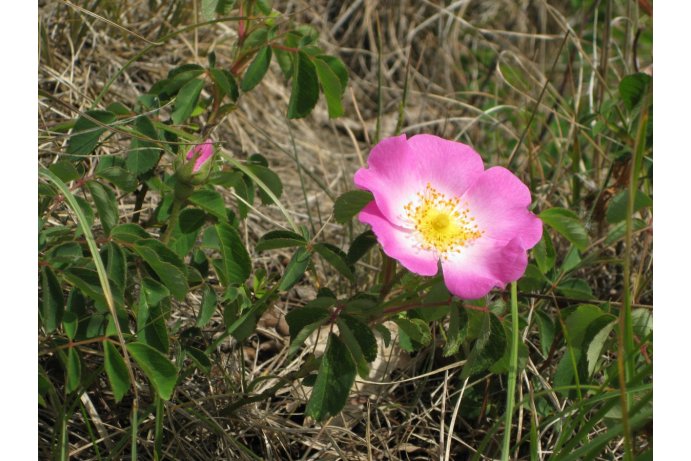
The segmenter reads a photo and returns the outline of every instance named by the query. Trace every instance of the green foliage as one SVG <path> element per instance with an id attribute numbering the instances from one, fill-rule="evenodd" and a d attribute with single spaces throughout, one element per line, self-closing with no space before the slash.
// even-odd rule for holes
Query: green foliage
<path id="1" fill-rule="evenodd" d="M 356 190 L 347 192 L 338 197 L 334 205 L 334 217 L 337 222 L 341 223 L 345 223 L 349 221 L 365 207 L 369 203 L 374 199 L 370 191 L 364 191 Z"/>
<path id="2" fill-rule="evenodd" d="M 295 59 L 293 70 L 291 95 L 289 103 L 287 116 L 292 119 L 297 118 L 302 118 L 309 114 L 316 104 L 319 96 L 319 83 L 315 65 L 312 60 L 306 53 L 299 51 Z"/>
<path id="3" fill-rule="evenodd" d="M 194 110 L 204 85 L 204 81 L 199 79 L 190 79 L 179 91 L 175 103 L 174 110 L 171 116 L 173 123 L 180 124 L 187 120 Z"/>
<path id="4" fill-rule="evenodd" d="M 307 242 L 302 236 L 294 232 L 278 230 L 280 231 L 271 231 L 260 238 L 255 247 L 258 252 L 274 249 L 299 246 L 305 246 Z"/>
<path id="5" fill-rule="evenodd" d="M 625 76 L 621 81 L 619 85 L 619 94 L 625 105 L 628 110 L 631 110 L 639 104 L 652 81 L 652 79 L 649 75 L 642 73 L 637 73 L 635 74 Z"/>
<path id="6" fill-rule="evenodd" d="M 310 416 L 317 421 L 323 421 L 330 416 L 334 416 L 344 407 L 356 374 L 356 364 L 351 354 L 344 343 L 335 334 L 330 334 L 326 348 L 312 392 L 305 411 Z"/>
<path id="7" fill-rule="evenodd" d="M 288 264 L 279 286 L 279 290 L 284 291 L 288 290 L 293 286 L 304 276 L 305 272 L 311 261 L 312 255 L 311 251 L 305 248 L 299 248 L 294 254 Z"/>
<path id="8" fill-rule="evenodd" d="M 250 64 L 241 82 L 240 88 L 241 88 L 243 92 L 248 92 L 258 85 L 265 75 L 269 67 L 272 55 L 272 49 L 268 46 L 263 46 L 257 53 L 254 59 Z"/>
<path id="9" fill-rule="evenodd" d="M 588 236 L 585 228 L 576 214 L 572 211 L 561 208 L 551 208 L 540 213 L 539 217 L 543 222 L 551 227 L 558 232 L 580 250 L 585 250 L 588 244 Z"/>
<path id="10" fill-rule="evenodd" d="M 122 356 L 117 350 L 115 346 L 109 341 L 104 341 L 104 365 L 114 396 L 116 402 L 119 402 L 127 392 L 130 386 L 130 381 L 126 365 Z"/>
<path id="11" fill-rule="evenodd" d="M 135 120 L 133 127 L 136 133 L 132 138 L 130 149 L 126 158 L 126 167 L 134 175 L 139 176 L 151 170 L 158 163 L 160 156 L 160 148 L 157 148 L 155 142 L 159 137 L 156 129 L 152 121 L 144 115 L 140 115 Z"/>
<path id="12" fill-rule="evenodd" d="M 220 248 L 224 263 L 224 270 L 222 279 L 226 280 L 226 284 L 243 283 L 249 276 L 251 269 L 251 262 L 249 256 L 237 230 L 233 227 L 225 223 L 222 223 L 215 226 L 219 236 Z"/>
<path id="13" fill-rule="evenodd" d="M 112 112 L 96 110 L 86 112 L 77 118 L 72 131 L 67 148 L 67 154 L 82 156 L 92 153 L 98 144 L 100 137 L 106 130 L 108 125 L 112 124 L 116 120 L 116 116 Z"/>
<path id="14" fill-rule="evenodd" d="M 485 371 L 503 357 L 506 351 L 508 343 L 506 332 L 503 325 L 496 315 L 492 313 L 485 313 L 482 317 L 482 322 L 479 336 L 472 349 L 463 368 L 461 375 L 461 379 L 465 379 L 469 377 Z"/>
<path id="15" fill-rule="evenodd" d="M 167 400 L 171 398 L 177 378 L 178 371 L 175 366 L 162 353 L 151 347 L 143 343 L 135 343 L 126 344 L 128 351 L 142 371 L 151 382 L 157 393 L 162 399 Z"/>

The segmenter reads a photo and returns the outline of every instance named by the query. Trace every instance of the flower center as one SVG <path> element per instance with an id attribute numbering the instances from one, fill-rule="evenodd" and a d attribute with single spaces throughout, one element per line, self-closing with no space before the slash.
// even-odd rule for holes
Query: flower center
<path id="1" fill-rule="evenodd" d="M 459 253 L 461 249 L 480 237 L 483 233 L 474 222 L 474 218 L 470 216 L 470 210 L 461 204 L 458 197 L 448 196 L 436 190 L 428 183 L 424 191 L 416 193 L 417 199 L 405 205 L 406 217 L 412 222 L 418 242 L 419 247 L 424 250 L 435 252 L 439 257 L 446 258 L 452 253 Z"/>

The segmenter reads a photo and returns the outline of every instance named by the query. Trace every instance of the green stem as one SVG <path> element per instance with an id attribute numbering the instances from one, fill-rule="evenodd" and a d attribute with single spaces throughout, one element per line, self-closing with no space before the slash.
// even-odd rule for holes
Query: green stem
<path id="1" fill-rule="evenodd" d="M 505 418 L 505 425 L 501 461 L 508 461 L 509 457 L 512 419 L 515 402 L 515 393 L 517 377 L 518 361 L 519 333 L 518 308 L 517 295 L 517 282 L 511 282 L 511 308 L 512 330 L 512 337 L 508 378 L 507 400 Z"/>
<path id="2" fill-rule="evenodd" d="M 135 400 L 132 405 L 131 418 L 131 461 L 137 461 L 137 452 L 138 430 L 138 402 L 139 401 Z"/>
<path id="3" fill-rule="evenodd" d="M 183 201 L 175 196 L 173 203 L 171 212 L 165 232 L 161 238 L 161 242 L 167 245 L 170 239 L 171 234 L 173 229 L 179 218 L 180 213 L 182 208 Z"/>
<path id="4" fill-rule="evenodd" d="M 633 217 L 636 193 L 638 188 L 638 178 L 646 144 L 646 139 L 648 119 L 648 111 L 651 95 L 649 91 L 641 104 L 641 112 L 636 137 L 629 181 L 626 220 L 625 249 L 625 255 L 623 263 L 623 307 L 620 312 L 619 324 L 620 328 L 618 344 L 619 349 L 618 358 L 619 377 L 622 405 L 622 420 L 624 436 L 624 459 L 628 461 L 633 459 L 634 441 L 629 421 L 629 410 L 633 404 L 632 396 L 627 394 L 626 389 L 634 374 L 635 368 L 635 359 L 633 351 L 635 350 L 632 314 L 631 264 L 633 249 Z"/>
<path id="5" fill-rule="evenodd" d="M 163 420 L 164 412 L 163 399 L 156 393 L 155 400 L 156 411 L 155 424 L 154 449 L 154 460 L 158 461 L 162 459 L 162 452 L 163 430 Z"/>

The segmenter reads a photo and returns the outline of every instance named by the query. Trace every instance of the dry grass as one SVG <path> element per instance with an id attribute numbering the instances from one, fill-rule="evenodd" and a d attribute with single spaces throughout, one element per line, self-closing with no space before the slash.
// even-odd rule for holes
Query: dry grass
<path id="1" fill-rule="evenodd" d="M 518 175 L 534 188 L 538 209 L 566 205 L 576 193 L 594 203 L 610 166 L 606 151 L 618 149 L 618 140 L 590 143 L 597 162 L 594 177 L 585 177 L 583 166 L 570 157 L 585 105 L 596 108 L 609 88 L 609 78 L 632 70 L 633 50 L 611 47 L 606 69 L 594 70 L 593 63 L 603 58 L 591 46 L 594 16 L 592 11 L 570 11 L 570 1 L 534 1 L 326 0 L 276 0 L 273 8 L 320 31 L 320 46 L 341 57 L 351 70 L 345 117 L 329 121 L 322 99 L 311 116 L 294 122 L 285 118 L 289 91 L 275 62 L 266 78 L 212 134 L 225 150 L 242 159 L 255 152 L 264 155 L 285 186 L 282 201 L 296 221 L 320 233 L 321 238 L 344 248 L 353 230 L 335 224 L 330 217 L 335 197 L 352 188 L 352 176 L 378 137 L 394 135 L 399 123 L 404 133 L 428 132 L 472 144 L 489 164 L 512 164 Z M 307 390 L 296 385 L 293 379 L 302 358 L 287 358 L 288 336 L 283 314 L 311 299 L 320 286 L 339 286 L 331 272 L 320 267 L 317 275 L 295 288 L 262 319 L 258 331 L 241 347 L 230 341 L 222 345 L 211 376 L 189 375 L 179 389 L 178 399 L 167 406 L 165 455 L 171 460 L 241 459 L 398 460 L 469 459 L 503 413 L 491 402 L 502 401 L 503 381 L 496 377 L 465 383 L 459 381 L 460 366 L 446 361 L 435 347 L 411 357 L 396 348 L 386 349 L 374 380 L 388 385 L 359 383 L 343 416 L 318 427 L 302 418 Z M 125 69 L 100 100 L 104 84 L 151 42 L 155 42 L 170 31 L 192 23 L 199 2 L 127 0 L 77 3 L 98 15 L 98 19 L 63 1 L 40 1 L 39 158 L 44 164 L 58 160 L 68 139 L 61 125 L 88 109 L 119 101 L 131 105 L 137 96 L 176 65 L 189 62 L 205 65 L 207 52 L 215 49 L 219 66 L 228 65 L 227 56 L 236 36 L 234 23 L 221 23 L 184 33 L 150 49 Z M 88 414 L 75 413 L 69 427 L 72 459 L 98 459 L 93 439 L 99 440 L 100 456 L 119 452 L 129 424 L 126 401 L 114 407 L 105 380 L 82 399 Z M 243 235 L 249 244 L 269 230 L 287 225 L 276 207 L 266 206 L 251 211 Z M 595 286 L 599 299 L 618 299 L 622 275 L 603 267 L 581 274 Z M 290 253 L 253 254 L 254 265 L 270 274 L 282 273 Z M 545 371 L 530 361 L 520 380 L 519 398 L 531 395 Z M 40 409 L 41 458 L 47 457 L 55 416 Z M 153 419 L 140 422 L 140 457 L 151 458 Z M 123 155 L 129 138 L 116 133 L 99 149 L 99 155 Z M 646 235 L 634 268 L 647 276 L 651 258 L 650 242 Z M 251 389 L 253 394 L 276 391 L 274 396 L 223 412 Z M 547 174 L 537 157 L 544 149 L 559 150 Z M 188 306 L 178 306 L 173 320 L 186 321 L 197 303 L 191 298 Z M 650 304 L 649 283 L 642 279 L 635 303 Z M 529 432 L 529 415 L 520 408 L 518 438 Z M 601 244 L 600 258 L 617 258 L 622 249 Z M 632 34 L 624 20 L 613 23 L 611 34 Z M 134 197 L 119 197 L 124 217 L 131 213 Z M 554 427 L 539 435 L 545 449 L 555 440 Z M 560 395 L 550 394 L 553 413 L 566 405 Z M 155 208 L 158 198 L 151 194 L 143 208 L 145 216 Z M 463 411 L 479 402 L 481 411 L 473 414 Z M 497 439 L 490 442 L 487 452 L 496 452 Z M 210 328 L 223 329 L 220 318 Z M 642 53 L 640 67 L 650 64 Z M 377 83 L 381 64 L 381 90 Z M 229 203 L 237 200 L 227 191 Z"/>

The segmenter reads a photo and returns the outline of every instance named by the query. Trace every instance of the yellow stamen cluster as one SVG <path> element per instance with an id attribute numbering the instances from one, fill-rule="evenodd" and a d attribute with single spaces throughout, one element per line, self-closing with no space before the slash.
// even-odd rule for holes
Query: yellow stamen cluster
<path id="1" fill-rule="evenodd" d="M 435 189 L 428 183 L 424 191 L 417 193 L 417 200 L 410 202 L 404 206 L 407 218 L 411 220 L 419 240 L 419 247 L 424 250 L 433 251 L 440 257 L 446 259 L 450 253 L 458 252 L 483 234 L 469 214 L 469 209 L 461 205 L 459 197 L 448 197 Z"/>

